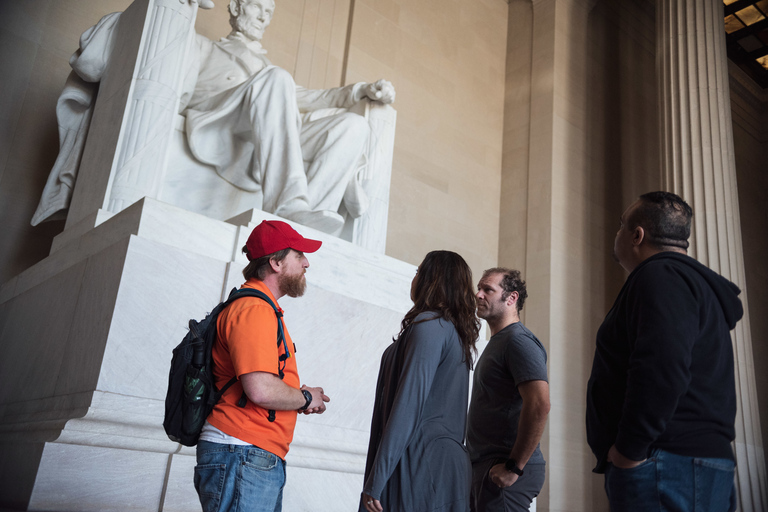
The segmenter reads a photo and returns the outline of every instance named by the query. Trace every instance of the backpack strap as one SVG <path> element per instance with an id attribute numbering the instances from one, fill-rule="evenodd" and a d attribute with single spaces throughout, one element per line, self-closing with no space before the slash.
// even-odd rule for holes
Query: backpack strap
<path id="1" fill-rule="evenodd" d="M 281 320 L 283 315 L 279 309 L 265 293 L 259 290 L 248 288 L 233 288 L 227 300 L 223 305 L 222 309 L 239 298 L 246 297 L 256 297 L 261 299 L 268 303 L 276 314 L 278 327 L 277 332 L 277 346 L 283 345 L 284 353 L 278 357 L 278 372 L 280 380 L 284 379 L 284 370 L 287 364 L 286 360 L 291 357 L 284 334 L 283 324 Z M 236 405 L 242 408 L 246 406 L 247 402 L 247 396 L 244 390 Z M 268 422 L 275 422 L 275 410 L 268 410 Z M 234 376 L 222 390 L 222 394 L 231 385 L 238 379 Z"/>

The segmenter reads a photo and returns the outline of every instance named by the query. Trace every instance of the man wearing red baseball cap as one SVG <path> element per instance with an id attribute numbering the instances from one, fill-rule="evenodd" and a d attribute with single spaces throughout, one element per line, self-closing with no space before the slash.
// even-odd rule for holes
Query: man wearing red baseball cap
<path id="1" fill-rule="evenodd" d="M 285 484 L 285 457 L 292 439 L 298 412 L 308 414 L 324 412 L 329 399 L 321 387 L 308 387 L 300 384 L 294 352 L 295 348 L 281 314 L 279 320 L 270 304 L 257 297 L 244 297 L 232 302 L 217 318 L 217 340 L 213 347 L 214 373 L 217 385 L 220 389 L 235 375 L 238 380 L 226 392 L 210 414 L 197 444 L 197 463 L 194 480 L 204 510 L 246 510 L 280 512 L 282 505 L 282 491 Z M 282 296 L 300 297 L 306 289 L 305 271 L 310 266 L 305 254 L 317 251 L 323 242 L 304 238 L 287 223 L 280 221 L 264 221 L 252 231 L 243 249 L 250 262 L 242 272 L 246 280 L 242 287 L 259 290 L 266 294 L 282 313 L 277 302 Z M 285 342 L 278 346 L 278 320 L 282 324 Z"/>

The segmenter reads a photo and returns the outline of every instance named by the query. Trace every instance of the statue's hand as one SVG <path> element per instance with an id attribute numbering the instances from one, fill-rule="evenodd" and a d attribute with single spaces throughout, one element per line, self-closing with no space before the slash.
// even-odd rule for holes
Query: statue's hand
<path id="1" fill-rule="evenodd" d="M 396 94 L 394 87 L 391 82 L 382 79 L 372 83 L 366 84 L 364 91 L 366 96 L 372 100 L 386 104 L 390 104 L 394 102 Z"/>
<path id="2" fill-rule="evenodd" d="M 200 8 L 205 9 L 211 9 L 215 6 L 213 1 L 211 0 L 190 0 L 190 3 L 194 4 L 198 4 Z M 179 0 L 182 1 L 184 0 Z"/>

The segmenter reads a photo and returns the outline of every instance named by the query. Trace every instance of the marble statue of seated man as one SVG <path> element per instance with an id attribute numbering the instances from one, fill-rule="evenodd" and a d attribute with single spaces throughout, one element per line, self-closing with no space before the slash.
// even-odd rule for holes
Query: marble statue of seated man
<path id="1" fill-rule="evenodd" d="M 341 204 L 352 218 L 361 215 L 367 207 L 367 198 L 355 177 L 369 134 L 368 124 L 362 116 L 348 112 L 320 115 L 319 109 L 348 108 L 366 97 L 384 103 L 393 103 L 396 93 L 389 82 L 382 80 L 323 90 L 310 90 L 297 86 L 288 72 L 270 63 L 261 44 L 264 31 L 271 21 L 275 5 L 273 0 L 231 0 L 229 5 L 231 33 L 216 43 L 198 34 L 191 50 L 190 63 L 181 100 L 181 107 L 186 117 L 186 132 L 190 149 L 195 158 L 214 167 L 220 176 L 241 189 L 253 191 L 261 189 L 263 194 L 263 210 L 329 233 L 337 233 L 345 222 L 339 212 Z"/>

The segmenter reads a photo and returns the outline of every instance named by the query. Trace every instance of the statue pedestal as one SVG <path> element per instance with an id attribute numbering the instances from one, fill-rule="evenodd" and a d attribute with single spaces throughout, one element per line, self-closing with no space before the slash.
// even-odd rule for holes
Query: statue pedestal
<path id="1" fill-rule="evenodd" d="M 240 250 L 252 228 L 262 220 L 276 217 L 254 209 L 224 223 L 146 197 L 117 214 L 101 211 L 61 234 L 50 256 L 0 287 L 0 371 L 4 384 L 0 391 L 0 481 L 0 505 L 35 510 L 199 510 L 193 484 L 194 450 L 169 441 L 161 427 L 171 352 L 184 335 L 189 318 L 201 318 L 233 288 L 243 282 L 241 270 L 247 263 Z M 356 510 L 362 484 L 372 404 L 381 353 L 399 329 L 399 322 L 411 304 L 408 293 L 415 267 L 306 227 L 296 226 L 303 235 L 324 241 L 322 248 L 310 256 L 307 294 L 300 299 L 281 298 L 287 326 L 296 344 L 301 382 L 323 386 L 332 401 L 324 415 L 300 416 L 288 460 L 288 482 L 284 497 L 284 511 Z"/>

